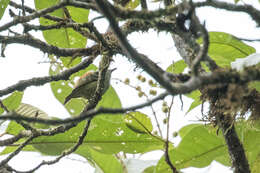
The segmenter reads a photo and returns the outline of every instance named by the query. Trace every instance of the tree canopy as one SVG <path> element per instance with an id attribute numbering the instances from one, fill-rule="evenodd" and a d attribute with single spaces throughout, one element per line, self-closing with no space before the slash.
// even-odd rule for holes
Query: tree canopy
<path id="1" fill-rule="evenodd" d="M 97 172 L 112 173 L 131 173 L 134 169 L 146 173 L 179 173 L 182 169 L 191 167 L 202 168 L 208 166 L 215 161 L 232 168 L 233 173 L 257 173 L 260 169 L 260 126 L 259 122 L 260 108 L 260 71 L 259 67 L 260 55 L 248 42 L 260 42 L 259 38 L 241 38 L 231 33 L 207 30 L 207 21 L 202 21 L 197 14 L 201 8 L 208 7 L 229 11 L 234 15 L 238 13 L 246 13 L 254 23 L 256 28 L 260 26 L 260 9 L 239 0 L 228 2 L 216 0 L 192 1 L 163 0 L 159 1 L 135 0 L 35 0 L 32 6 L 23 1 L 0 0 L 0 32 L 1 58 L 8 58 L 7 48 L 12 44 L 20 44 L 38 50 L 47 57 L 49 75 L 22 80 L 12 85 L 0 89 L 0 122 L 7 127 L 2 131 L 0 143 L 4 148 L 1 152 L 0 172 L 37 172 L 42 166 L 55 164 L 65 157 L 73 153 L 82 156 Z M 140 51 L 128 38 L 135 33 L 142 35 L 156 30 L 159 39 L 161 32 L 172 39 L 172 45 L 182 59 L 170 57 L 153 57 Z M 70 117 L 62 118 L 48 115 L 45 110 L 23 101 L 24 91 L 33 86 L 41 87 L 48 84 L 58 103 L 65 107 Z M 73 90 L 76 82 L 81 76 L 90 71 L 98 71 L 93 99 L 74 98 L 64 105 L 64 100 Z M 51 160 L 42 162 L 25 170 L 18 170 L 14 165 L 9 163 L 15 156 L 28 151 L 56 157 Z M 202 109 L 198 118 L 202 123 L 194 123 L 184 126 L 177 132 L 173 131 L 171 122 L 175 120 L 174 109 L 180 109 L 186 114 L 199 107 Z M 113 79 L 123 87 L 110 86 L 103 96 L 106 72 L 113 67 L 133 67 L 131 72 L 125 70 L 126 78 Z M 133 159 L 133 155 L 142 155 L 152 151 L 164 151 L 159 156 L 148 161 Z M 135 106 L 128 104 L 130 90 L 134 92 L 136 100 L 142 98 L 142 103 L 136 102 Z M 188 98 L 193 100 L 187 110 L 182 109 Z M 172 139 L 180 136 L 180 141 L 177 146 Z M 180 108 L 173 107 L 177 99 L 181 104 Z M 102 24 L 98 24 L 99 21 L 107 21 L 109 25 Z M 166 58 L 171 64 L 162 65 Z M 120 63 L 119 56 L 125 60 L 125 64 Z M 124 90 L 124 94 L 119 96 L 119 90 Z M 5 21 L 4 14 L 10 17 Z M 40 99 L 50 99 L 48 96 Z"/>

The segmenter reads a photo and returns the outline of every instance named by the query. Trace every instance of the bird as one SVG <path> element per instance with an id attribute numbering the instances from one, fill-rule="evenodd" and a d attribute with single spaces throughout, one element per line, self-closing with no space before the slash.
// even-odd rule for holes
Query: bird
<path id="1" fill-rule="evenodd" d="M 65 98 L 64 105 L 69 102 L 72 98 L 79 98 L 81 97 L 87 99 L 89 102 L 94 95 L 97 87 L 98 76 L 99 72 L 98 71 L 94 72 L 92 71 L 88 71 L 79 78 L 76 83 L 71 93 Z M 117 68 L 107 70 L 105 76 L 104 87 L 101 94 L 103 95 L 108 89 L 110 85 L 111 74 Z"/>

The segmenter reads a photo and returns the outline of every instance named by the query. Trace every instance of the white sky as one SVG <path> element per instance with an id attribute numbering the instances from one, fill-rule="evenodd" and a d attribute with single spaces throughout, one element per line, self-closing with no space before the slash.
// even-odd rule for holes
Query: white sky
<path id="1" fill-rule="evenodd" d="M 5 52 L 6 58 L 0 57 L 0 81 L 0 90 L 15 83 L 21 80 L 48 75 L 49 64 L 43 62 L 48 61 L 48 57 L 37 50 L 23 45 L 13 44 L 8 46 Z M 206 26 L 209 31 L 221 31 L 231 33 L 237 37 L 252 38 L 260 38 L 260 30 L 255 28 L 255 25 L 246 14 L 225 12 L 224 10 L 215 10 L 212 8 L 204 8 L 197 11 L 201 21 L 206 21 Z M 137 33 L 131 34 L 128 38 L 137 50 L 150 56 L 155 62 L 159 62 L 163 56 L 163 61 L 159 65 L 165 68 L 170 65 L 173 60 L 176 61 L 180 59 L 170 36 L 163 33 L 158 34 L 152 30 L 147 34 Z M 45 85 L 42 87 L 30 87 L 25 90 L 24 95 L 23 102 L 31 104 L 43 110 L 51 116 L 57 116 L 61 118 L 69 117 L 69 115 L 62 105 L 56 100 L 51 92 L 49 85 Z M 74 173 L 92 172 L 94 168 L 90 168 L 81 157 L 74 155 L 61 160 L 59 163 L 51 166 L 46 166 L 36 172 L 38 173 L 59 171 L 65 173 L 76 172 Z M 180 102 L 177 96 L 174 103 L 174 110 L 172 114 L 171 131 L 177 131 L 182 127 L 197 120 L 200 115 L 200 107 L 194 110 L 186 116 L 184 114 L 188 109 L 191 100 L 185 98 L 184 111 L 180 111 Z M 22 169 L 26 170 L 31 168 L 33 164 L 39 163 L 42 159 L 41 153 L 24 153 L 15 157 L 9 164 L 14 165 L 17 170 Z M 123 106 L 130 106 L 146 101 L 143 99 L 137 99 L 137 93 L 133 90 L 130 94 L 129 90 L 126 97 L 126 91 L 121 89 L 124 85 L 120 84 L 116 80 L 112 80 L 112 84 L 120 96 Z M 113 74 L 112 78 L 119 78 L 123 80 L 127 77 L 130 77 L 128 72 L 134 70 L 134 65 L 130 63 L 120 56 L 116 56 L 114 66 L 118 68 Z M 195 169 L 191 168 L 183 170 L 186 173 L 194 173 L 198 172 L 216 173 L 220 171 L 226 173 L 231 172 L 230 168 L 226 168 L 215 162 L 210 167 L 202 169 Z M 157 159 L 161 157 L 156 151 L 141 158 L 148 160 L 152 158 Z M 10 19 L 7 12 L 0 22 L 0 26 Z M 258 53 L 260 47 L 259 43 L 247 43 L 255 47 Z M 154 108 L 160 112 L 161 107 L 161 103 Z M 104 23 L 101 21 L 96 24 L 105 28 Z M 258 0 L 252 2 L 259 8 Z M 133 74 L 136 76 L 142 71 L 138 70 Z M 138 84 L 134 76 L 131 80 Z M 71 161 L 72 158 L 76 159 L 81 161 Z M 143 109 L 149 113 L 150 109 Z M 45 160 L 52 157 L 44 157 Z"/>

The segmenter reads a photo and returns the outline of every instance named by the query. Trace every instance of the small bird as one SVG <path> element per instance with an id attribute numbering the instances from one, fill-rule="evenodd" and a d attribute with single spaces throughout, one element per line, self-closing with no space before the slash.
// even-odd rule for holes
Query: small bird
<path id="1" fill-rule="evenodd" d="M 83 75 L 80 78 L 76 83 L 74 88 L 70 94 L 65 98 L 64 105 L 71 99 L 73 98 L 77 98 L 82 97 L 89 100 L 94 96 L 96 90 L 98 78 L 99 71 L 96 72 L 87 72 Z M 111 74 L 116 68 L 110 70 L 109 71 L 108 69 L 105 75 L 104 88 L 103 87 L 102 95 L 106 92 L 109 87 L 110 84 Z"/>

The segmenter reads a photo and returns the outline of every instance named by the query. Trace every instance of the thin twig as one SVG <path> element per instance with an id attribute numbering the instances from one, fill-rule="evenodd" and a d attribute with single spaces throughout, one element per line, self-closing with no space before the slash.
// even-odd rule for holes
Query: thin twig
<path id="1" fill-rule="evenodd" d="M 24 5 L 22 8 L 22 5 L 18 4 L 13 1 L 10 1 L 9 4 L 11 6 L 18 9 L 24 9 L 26 12 L 31 13 L 32 13 L 36 12 L 37 11 L 29 7 Z M 64 19 L 54 16 L 52 16 L 47 14 L 42 16 L 43 17 L 50 20 L 58 22 L 60 22 L 64 21 Z"/>
<path id="2" fill-rule="evenodd" d="M 36 139 L 37 135 L 31 135 L 28 139 L 21 144 L 16 150 L 9 155 L 6 157 L 8 158 L 6 158 L 0 162 L 0 167 L 4 166 L 5 165 L 15 156 L 26 146 L 28 146 L 26 145 L 30 143 L 28 142 L 31 142 L 35 137 Z"/>
<path id="3" fill-rule="evenodd" d="M 38 11 L 30 15 L 26 16 L 17 16 L 17 17 L 13 19 L 14 20 L 1 26 L 0 27 L 0 31 L 3 31 L 7 29 L 20 23 L 25 23 L 30 21 L 34 19 L 42 16 L 48 13 L 50 13 L 58 9 L 63 7 L 63 6 L 67 5 L 66 1 L 61 1 L 61 2 L 48 8 L 41 10 Z"/>
<path id="4" fill-rule="evenodd" d="M 170 119 L 171 111 L 173 105 L 174 99 L 174 97 L 172 97 L 171 104 L 170 104 L 167 116 L 167 131 L 165 145 L 165 160 L 167 164 L 168 164 L 173 172 L 174 173 L 178 173 L 177 169 L 174 166 L 171 161 L 169 154 L 169 123 Z"/>
<path id="5" fill-rule="evenodd" d="M 69 149 L 65 151 L 59 156 L 53 160 L 47 161 L 43 161 L 38 165 L 34 168 L 27 171 L 19 171 L 15 170 L 15 172 L 20 173 L 30 173 L 34 172 L 40 168 L 41 167 L 45 165 L 50 165 L 54 164 L 58 162 L 64 157 L 76 151 L 78 148 L 83 142 L 85 137 L 86 137 L 91 121 L 91 119 L 89 119 L 86 124 L 82 133 L 79 137 L 78 140 L 74 146 L 73 146 Z"/>
<path id="6" fill-rule="evenodd" d="M 23 131 L 17 135 L 14 136 L 10 138 L 2 140 L 0 140 L 0 146 L 5 146 L 10 145 L 16 142 L 20 139 L 25 137 L 29 137 L 27 132 Z"/>
<path id="7" fill-rule="evenodd" d="M 260 27 L 260 11 L 253 7 L 254 6 L 243 4 L 245 5 L 241 5 L 233 4 L 225 2 L 213 0 L 207 0 L 203 2 L 200 2 L 194 3 L 195 7 L 200 7 L 209 6 L 214 7 L 218 9 L 224 9 L 229 11 L 244 12 L 251 16 L 251 17 Z"/>

